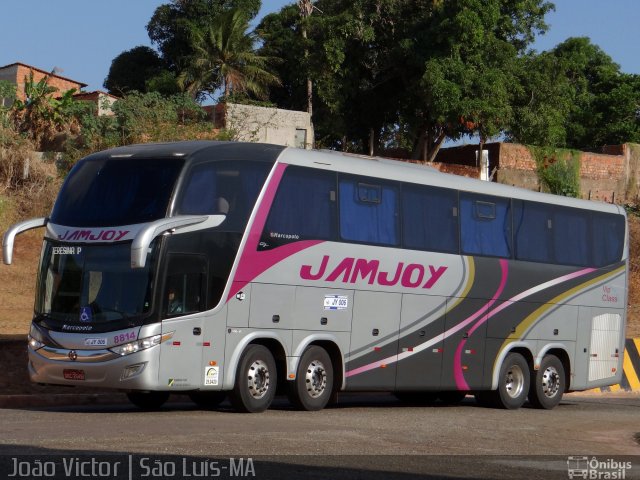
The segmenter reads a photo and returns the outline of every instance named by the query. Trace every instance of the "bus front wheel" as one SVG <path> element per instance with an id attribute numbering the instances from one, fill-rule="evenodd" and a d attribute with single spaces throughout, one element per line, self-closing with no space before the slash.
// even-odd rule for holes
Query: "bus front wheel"
<path id="1" fill-rule="evenodd" d="M 538 370 L 534 372 L 529 393 L 529 401 L 534 407 L 542 409 L 551 409 L 558 405 L 561 400 L 565 390 L 565 374 L 563 365 L 559 358 L 551 354 L 544 357 Z"/>
<path id="2" fill-rule="evenodd" d="M 132 404 L 144 410 L 155 410 L 160 408 L 169 398 L 169 392 L 157 391 L 150 391 L 148 392 L 140 391 L 127 392 L 127 397 Z"/>
<path id="3" fill-rule="evenodd" d="M 270 407 L 276 392 L 277 382 L 277 374 L 275 361 L 272 354 L 265 346 L 253 344 L 247 347 L 240 360 L 236 374 L 235 386 L 229 397 L 234 408 L 240 412 L 255 413 L 264 411 Z"/>
<path id="4" fill-rule="evenodd" d="M 331 397 L 333 389 L 333 368 L 330 356 L 323 348 L 316 346 L 311 346 L 306 349 L 301 358 L 297 368 L 296 379 L 289 383 L 289 387 L 288 396 L 290 401 L 296 408 L 309 411 L 314 411 L 323 409 L 327 404 Z"/>

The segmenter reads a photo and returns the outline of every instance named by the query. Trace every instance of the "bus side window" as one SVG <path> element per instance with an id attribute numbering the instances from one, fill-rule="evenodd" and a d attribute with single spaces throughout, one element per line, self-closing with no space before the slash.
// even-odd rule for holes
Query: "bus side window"
<path id="1" fill-rule="evenodd" d="M 165 282 L 165 289 L 163 299 L 163 311 L 166 317 L 172 317 L 204 311 L 206 307 L 206 263 L 205 258 L 197 255 L 185 255 L 173 254 L 170 255 Z"/>
<path id="2" fill-rule="evenodd" d="M 511 257 L 511 216 L 510 199 L 465 193 L 461 193 L 460 200 L 461 244 L 463 254 L 494 256 L 507 258 Z"/>
<path id="3" fill-rule="evenodd" d="M 549 205 L 526 201 L 514 200 L 514 213 L 515 247 L 515 258 L 519 260 L 552 263 L 554 262 L 553 253 L 553 230 L 554 223 L 552 219 L 552 211 Z"/>
<path id="4" fill-rule="evenodd" d="M 624 243 L 625 221 L 622 215 L 593 214 L 591 217 L 592 221 L 592 225 L 591 229 L 593 242 L 593 247 L 592 251 L 594 256 L 593 261 L 594 266 L 600 267 L 612 264 L 621 261 L 623 252 Z"/>
<path id="5" fill-rule="evenodd" d="M 453 253 L 458 253 L 459 249 L 458 217 L 457 212 L 458 196 L 456 190 L 452 190 L 434 187 L 425 187 L 404 183 L 402 193 L 403 225 L 404 244 L 405 248 Z"/>
<path id="6" fill-rule="evenodd" d="M 286 170 L 275 197 L 267 220 L 264 229 L 258 249 L 264 250 L 300 240 L 331 240 L 335 238 L 336 210 L 335 199 L 336 173 L 312 169 L 289 166 Z"/>
<path id="7" fill-rule="evenodd" d="M 399 188 L 393 184 L 382 183 L 377 179 L 357 178 L 342 176 L 339 181 L 340 234 L 342 239 L 349 241 L 395 246 L 399 244 Z"/>
<path id="8" fill-rule="evenodd" d="M 591 249 L 590 240 L 588 233 L 589 219 L 590 212 L 575 208 L 555 207 L 553 210 L 554 238 L 553 236 L 555 258 L 554 261 L 559 264 L 581 266 L 590 266 L 591 262 L 588 254 Z M 579 241 L 567 241 L 570 239 L 579 239 Z"/>
<path id="9" fill-rule="evenodd" d="M 190 215 L 211 215 L 223 214 L 227 217 L 221 226 L 221 230 L 240 232 L 244 231 L 249 216 L 270 169 L 271 165 L 265 162 L 251 162 L 216 161 L 194 165 L 188 173 L 177 202 L 176 213 Z"/>

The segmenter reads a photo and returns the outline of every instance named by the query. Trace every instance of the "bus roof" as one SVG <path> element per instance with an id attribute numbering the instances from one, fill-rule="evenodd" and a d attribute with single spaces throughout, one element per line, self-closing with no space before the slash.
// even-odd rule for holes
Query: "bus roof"
<path id="1" fill-rule="evenodd" d="M 228 160 L 248 160 L 283 163 L 406 182 L 436 186 L 484 194 L 566 206 L 604 212 L 624 214 L 624 209 L 617 205 L 537 192 L 517 187 L 444 173 L 426 165 L 368 156 L 325 150 L 305 150 L 277 145 L 258 143 L 198 140 L 176 142 L 137 144 L 110 149 L 90 155 L 86 159 L 110 157 L 114 159 L 147 158 L 152 159 L 172 157 L 187 159 L 192 163 L 198 163 L 216 158 Z"/>
<path id="2" fill-rule="evenodd" d="M 157 143 L 137 144 L 113 148 L 90 155 L 85 159 L 109 157 L 113 159 L 125 159 L 137 158 L 141 159 L 174 158 L 188 159 L 193 162 L 206 161 L 224 155 L 224 160 L 233 160 L 242 159 L 262 161 L 274 163 L 279 155 L 285 147 L 277 145 L 254 143 L 246 143 L 223 141 L 194 140 L 188 141 Z"/>

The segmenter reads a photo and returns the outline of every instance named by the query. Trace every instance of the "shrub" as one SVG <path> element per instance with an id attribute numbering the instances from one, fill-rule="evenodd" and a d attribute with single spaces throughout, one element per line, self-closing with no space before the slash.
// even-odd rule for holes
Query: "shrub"
<path id="1" fill-rule="evenodd" d="M 580 165 L 579 152 L 570 150 L 546 148 L 534 147 L 529 147 L 536 161 L 536 171 L 541 187 L 550 193 L 571 197 L 579 197 L 580 193 Z"/>

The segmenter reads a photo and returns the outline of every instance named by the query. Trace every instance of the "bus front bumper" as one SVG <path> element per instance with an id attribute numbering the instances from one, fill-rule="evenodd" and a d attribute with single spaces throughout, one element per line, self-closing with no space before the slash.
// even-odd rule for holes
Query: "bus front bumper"
<path id="1" fill-rule="evenodd" d="M 126 355 L 120 355 L 108 350 L 75 350 L 56 348 L 46 346 L 35 350 L 30 345 L 28 349 L 28 369 L 31 382 L 46 384 L 118 389 L 123 390 L 160 390 L 158 383 L 159 345 L 144 350 Z"/>

